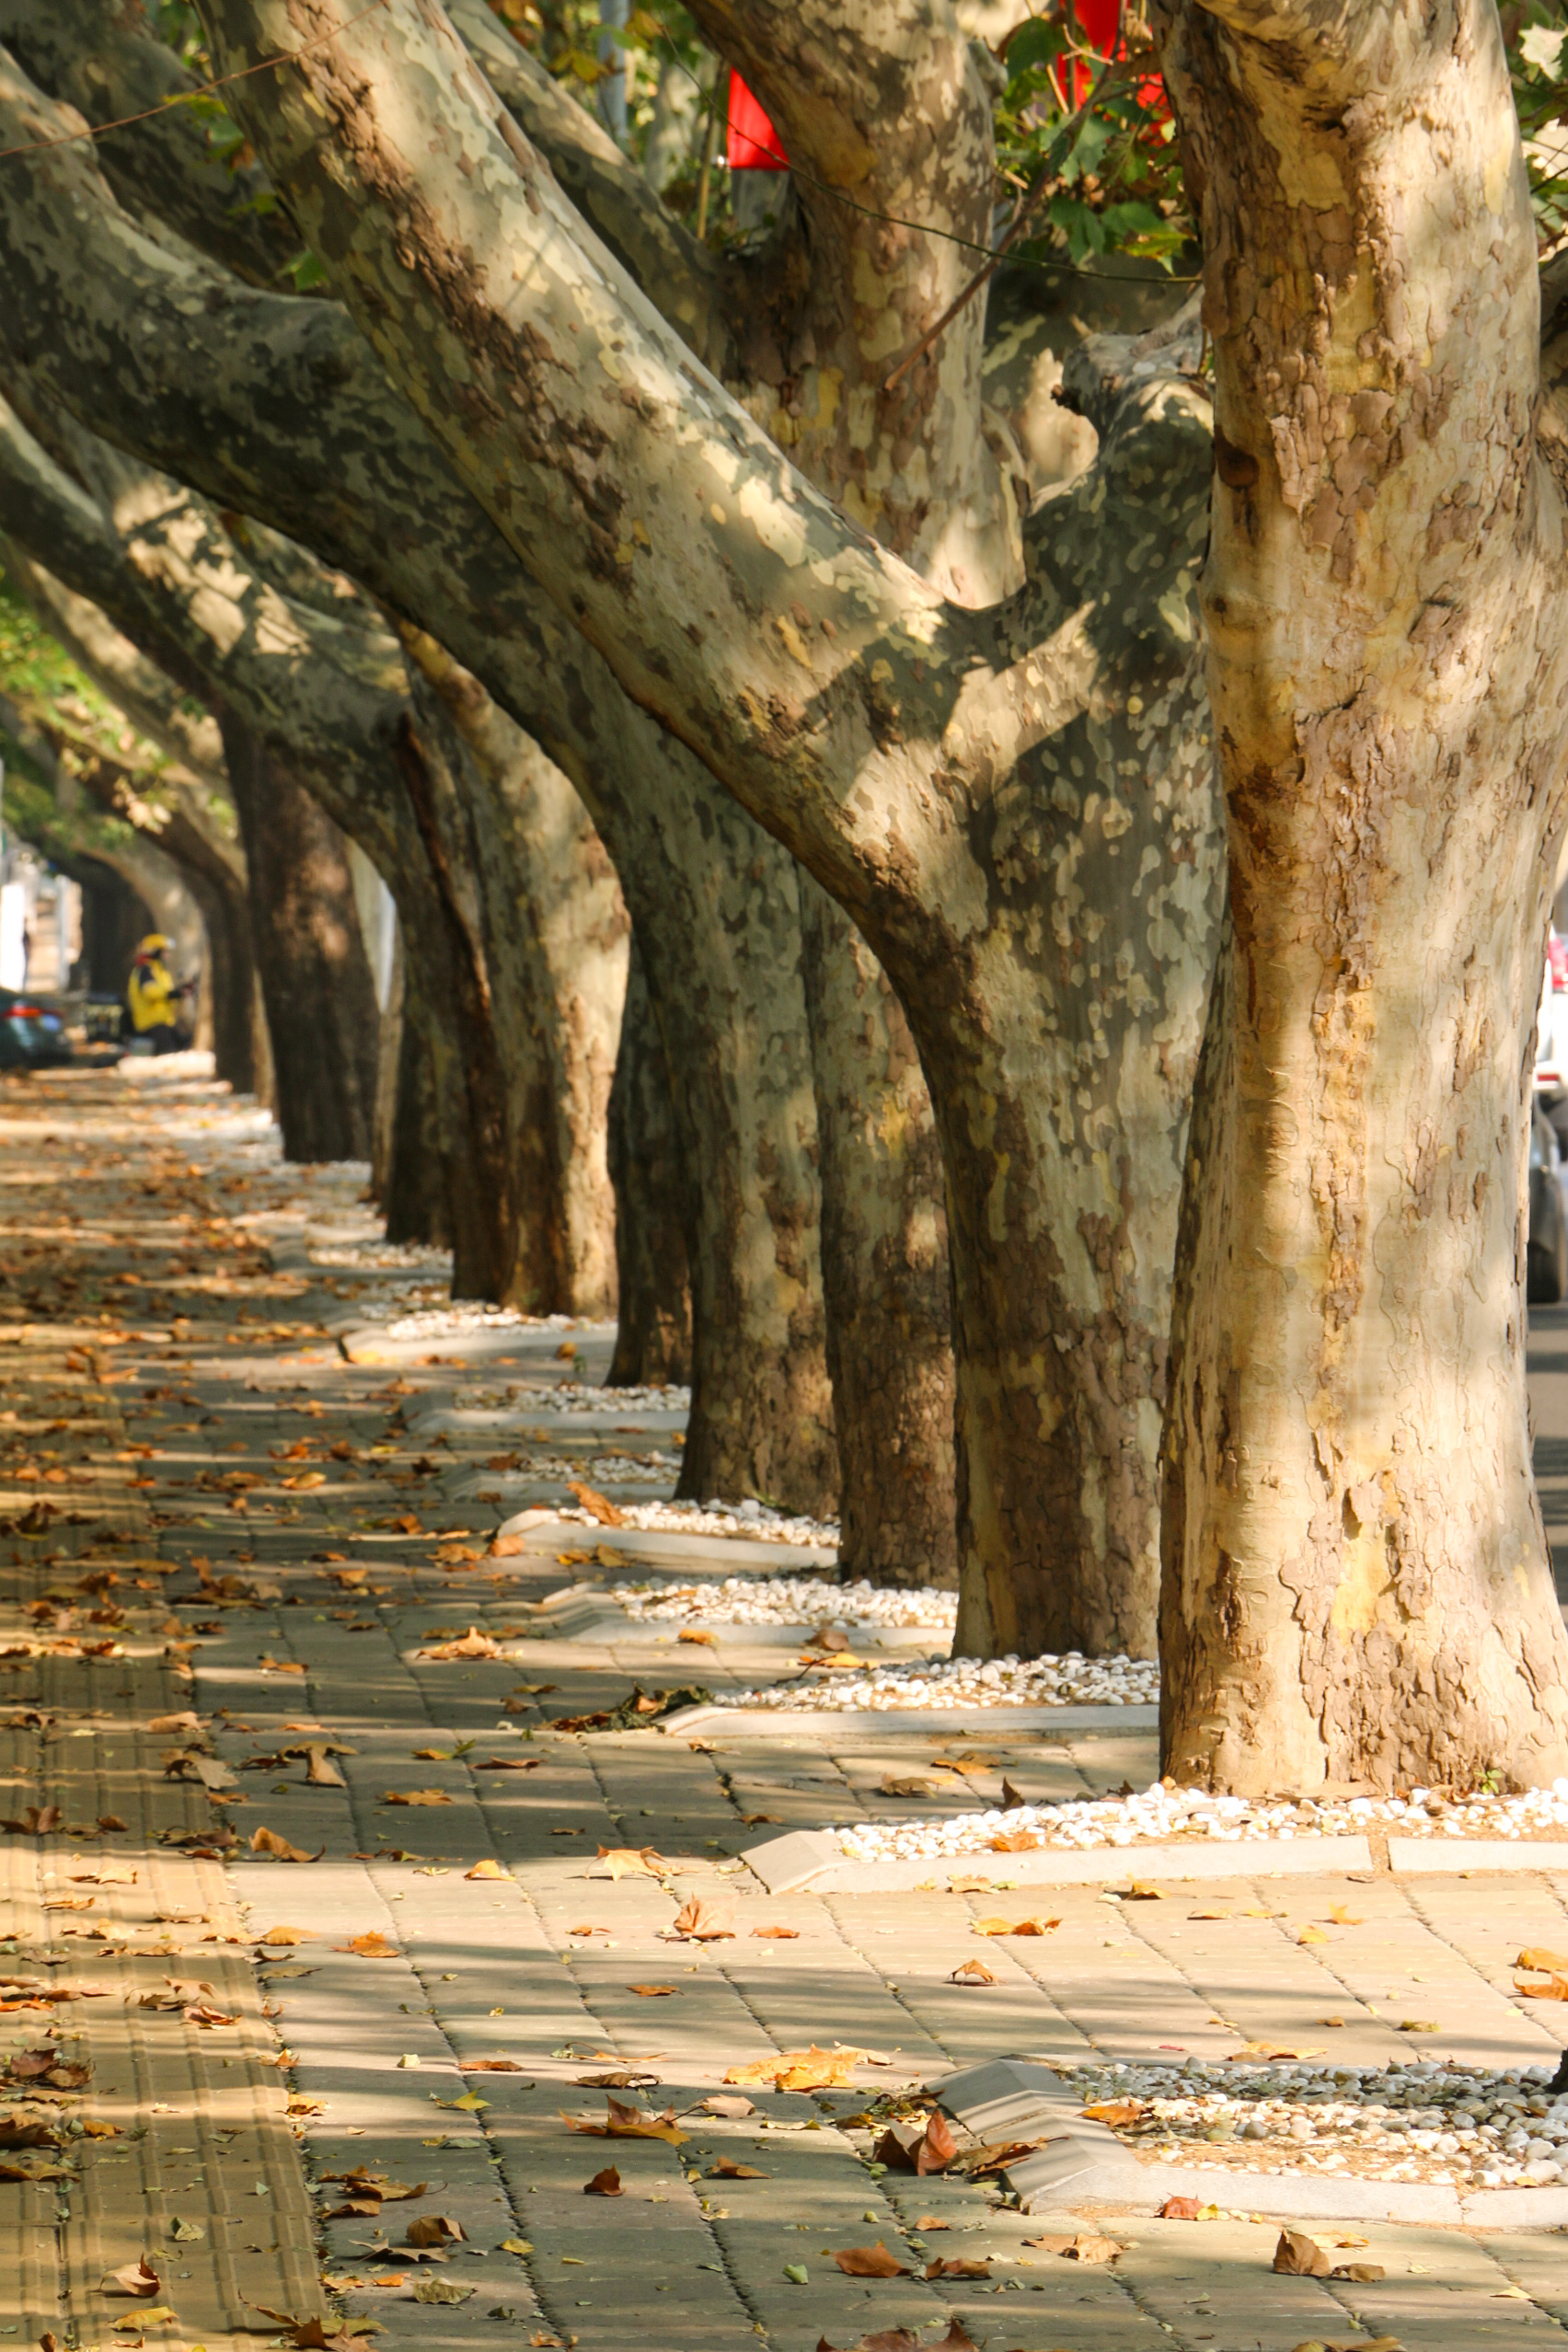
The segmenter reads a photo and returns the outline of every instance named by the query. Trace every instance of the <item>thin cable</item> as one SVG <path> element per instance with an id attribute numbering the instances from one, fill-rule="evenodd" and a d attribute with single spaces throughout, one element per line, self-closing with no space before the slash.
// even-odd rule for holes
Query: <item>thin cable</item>
<path id="1" fill-rule="evenodd" d="M 284 64 L 317 49 L 326 46 L 352 26 L 387 5 L 387 0 L 370 0 L 370 5 L 329 32 L 299 45 L 294 51 L 277 53 L 256 63 L 171 95 L 155 108 L 100 125 L 88 126 L 80 131 L 0 150 L 0 161 L 103 137 L 116 131 L 164 116 L 170 109 L 272 67 Z"/>
<path id="2" fill-rule="evenodd" d="M 1009 248 L 1006 239 L 1001 248 L 993 248 L 953 232 L 869 206 L 824 182 L 798 163 L 784 159 L 789 172 L 822 194 L 871 220 L 955 245 L 986 259 L 994 268 Z M 1148 279 L 1134 272 L 1087 269 L 1066 260 L 1043 260 L 1020 254 L 1015 264 L 1042 271 L 1076 275 L 1095 281 L 1148 284 L 1193 285 L 1204 282 L 1200 274 L 1181 276 L 1166 273 L 1159 279 Z M 727 95 L 721 103 L 708 91 L 676 52 L 672 36 L 661 27 L 661 36 L 669 45 L 671 59 L 698 91 L 705 111 L 722 121 L 728 141 L 730 123 Z M 751 145 L 758 144 L 745 133 L 739 133 Z"/>
<path id="3" fill-rule="evenodd" d="M 1114 31 L 1104 63 L 1083 100 L 1054 136 L 1036 178 L 1015 211 L 1012 222 L 994 253 L 959 293 L 908 354 L 884 380 L 883 392 L 890 395 L 991 277 L 1010 248 L 1018 242 L 1078 129 L 1101 97 L 1117 63 L 1116 52 L 1122 41 L 1125 0 L 1118 0 Z"/>

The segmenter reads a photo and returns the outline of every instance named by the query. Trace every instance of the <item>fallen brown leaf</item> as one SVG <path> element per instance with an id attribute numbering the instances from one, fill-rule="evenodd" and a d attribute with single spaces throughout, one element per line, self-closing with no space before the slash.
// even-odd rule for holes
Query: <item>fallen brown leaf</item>
<path id="1" fill-rule="evenodd" d="M 315 1932 L 286 1925 L 279 1925 L 257 1936 L 256 1940 L 259 1944 L 283 1946 L 295 1946 L 310 1940 L 316 1940 Z"/>
<path id="2" fill-rule="evenodd" d="M 671 1931 L 676 1939 L 700 1941 L 733 1940 L 734 1931 L 727 1922 L 727 1916 L 717 1911 L 699 1897 L 691 1897 L 677 1914 Z"/>
<path id="3" fill-rule="evenodd" d="M 870 2052 L 841 2046 L 827 2051 L 813 2045 L 809 2049 L 779 2053 L 773 2057 L 727 2070 L 722 2081 L 731 2084 L 762 2084 L 770 2082 L 778 2090 L 802 2090 L 849 2087 L 849 2078 L 855 2066 L 870 2058 Z"/>
<path id="4" fill-rule="evenodd" d="M 988 2279 L 992 2275 L 988 2258 L 939 2257 L 928 2263 L 924 2275 L 928 2279 L 934 2278 Z"/>
<path id="5" fill-rule="evenodd" d="M 340 2326 L 317 2317 L 301 2318 L 266 2307 L 252 2304 L 263 2316 L 278 2324 L 284 2332 L 292 2352 L 363 2352 L 363 2340 L 369 2333 L 382 2332 L 379 2323 L 362 2319 L 345 2321 Z"/>
<path id="6" fill-rule="evenodd" d="M 1033 1830 L 1020 1829 L 997 1831 L 987 1842 L 989 1850 L 1002 1853 L 1025 1851 L 1043 1847 L 1044 1839 Z"/>
<path id="7" fill-rule="evenodd" d="M 1352 1914 L 1345 1904 L 1333 1902 L 1330 1906 L 1330 1918 L 1332 1922 L 1339 1925 L 1348 1927 L 1365 1923 L 1364 1917 Z M 1568 1966 L 1568 1960 L 1563 1965 Z"/>
<path id="8" fill-rule="evenodd" d="M 575 1498 L 581 1507 L 588 1511 L 591 1516 L 602 1525 L 615 1527 L 625 1525 L 625 1514 L 605 1497 L 582 1482 L 568 1482 L 568 1490 Z"/>
<path id="9" fill-rule="evenodd" d="M 325 1846 L 314 1855 L 294 1846 L 284 1839 L 266 1827 L 257 1827 L 249 1841 L 249 1850 L 288 1863 L 308 1863 L 320 1861 L 325 1851 Z"/>
<path id="10" fill-rule="evenodd" d="M 884 1795 L 909 1798 L 925 1798 L 933 1794 L 932 1784 L 923 1778 L 910 1777 L 901 1778 L 887 1772 L 879 1785 L 878 1793 Z"/>
<path id="11" fill-rule="evenodd" d="M 1072 2236 L 1048 2235 L 1023 2241 L 1025 2246 L 1044 2250 L 1065 2259 L 1095 2265 L 1113 2263 L 1124 2249 L 1121 2242 L 1095 2232 L 1079 2232 Z"/>
<path id="12" fill-rule="evenodd" d="M 409 2223 L 405 2234 L 405 2244 L 418 2248 L 438 2248 L 465 2241 L 465 2233 L 461 2226 L 444 2215 L 432 2214 L 416 2218 Z"/>
<path id="13" fill-rule="evenodd" d="M 1113 2128 L 1124 2127 L 1137 2120 L 1145 2112 L 1145 2104 L 1133 2098 L 1116 2101 L 1101 2102 L 1086 2106 L 1080 2112 L 1086 2118 L 1101 2122 Z"/>
<path id="14" fill-rule="evenodd" d="M 607 2096 L 605 2119 L 574 2117 L 560 2111 L 570 2128 L 587 2136 L 662 2139 L 674 2147 L 684 2144 L 690 2136 L 678 2129 L 673 2106 L 656 2115 Z"/>
<path id="15" fill-rule="evenodd" d="M 1199 2212 L 1199 2199 L 1189 2196 L 1174 2196 L 1167 2199 L 1159 2209 L 1159 2218 L 1196 2221 Z"/>
<path id="16" fill-rule="evenodd" d="M 675 1994 L 677 1990 L 675 1987 L 668 1985 L 642 1984 L 632 1984 L 626 1989 L 639 1997 L 651 1998 L 670 1996 Z"/>
<path id="17" fill-rule="evenodd" d="M 1308 2236 L 1286 2229 L 1282 2231 L 1273 2257 L 1272 2267 L 1277 2274 L 1325 2277 L 1329 2276 L 1333 2266 L 1329 2256 Z"/>
<path id="18" fill-rule="evenodd" d="M 345 1945 L 331 1947 L 336 1951 L 354 1954 L 360 1956 L 380 1959 L 401 1957 L 399 1947 L 389 1941 L 378 1931 L 372 1931 L 352 1938 Z"/>
<path id="19" fill-rule="evenodd" d="M 447 1792 L 435 1788 L 421 1790 L 383 1792 L 379 1802 L 386 1805 L 407 1807 L 426 1807 L 450 1804 L 453 1801 Z"/>
<path id="20" fill-rule="evenodd" d="M 710 2094 L 699 2103 L 700 2111 L 711 2116 L 726 2119 L 740 2119 L 757 2111 L 754 2103 L 744 2097 Z"/>
<path id="21" fill-rule="evenodd" d="M 995 1972 L 980 1959 L 971 1959 L 963 1963 L 951 1973 L 949 1981 L 961 1985 L 991 1985 L 998 1981 Z"/>
<path id="22" fill-rule="evenodd" d="M 502 1770 L 530 1771 L 540 1768 L 542 1759 L 536 1758 L 502 1757 L 493 1756 L 485 1759 L 473 1769 L 480 1770 Z"/>
<path id="23" fill-rule="evenodd" d="M 605 1863 L 609 1876 L 617 1881 L 624 1875 L 640 1874 L 656 1877 L 667 1875 L 670 1866 L 652 1846 L 640 1849 L 607 1849 L 602 1846 L 597 1849 L 597 1860 Z"/>
<path id="24" fill-rule="evenodd" d="M 972 1931 L 986 1937 L 1007 1936 L 1039 1937 L 1051 1932 L 1062 1924 L 1059 1917 L 1047 1920 L 1035 1917 L 1029 1917 L 1014 1921 L 997 1917 L 972 1921 Z"/>
<path id="25" fill-rule="evenodd" d="M 462 1637 L 422 1649 L 417 1654 L 421 1660 L 497 1659 L 504 1654 L 500 1644 L 491 1637 L 471 1626 Z"/>
<path id="26" fill-rule="evenodd" d="M 1568 1973 L 1568 1954 L 1560 1953 L 1545 1947 L 1527 1947 L 1519 1952 L 1514 1965 L 1528 1971 Z"/>
<path id="27" fill-rule="evenodd" d="M 1018 1809 L 1025 1805 L 1029 1801 L 1004 1774 L 1001 1795 L 1001 1809 L 1005 1812 Z"/>
<path id="28" fill-rule="evenodd" d="M 755 1927 L 750 1931 L 754 1938 L 767 1940 L 799 1940 L 800 1931 L 780 1925 L 764 1925 Z"/>
<path id="29" fill-rule="evenodd" d="M 623 2193 L 623 2186 L 617 2168 L 612 2165 L 603 2169 L 583 2185 L 583 2194 L 605 2196 L 620 2196 Z"/>
<path id="30" fill-rule="evenodd" d="M 1545 1981 L 1526 1982 L 1516 1978 L 1515 1990 L 1523 1997 L 1568 2001 L 1568 1977 L 1554 1974 Z M 1401 2026 L 1401 2031 L 1435 2031 L 1435 2027 L 1424 2027 L 1408 2023 Z"/>
<path id="31" fill-rule="evenodd" d="M 832 2258 L 846 2276 L 859 2277 L 888 2278 L 914 2275 L 886 2247 L 880 2238 L 874 2245 L 850 2248 L 833 2252 Z"/>
<path id="32" fill-rule="evenodd" d="M 160 2276 L 144 2254 L 133 2263 L 129 2263 L 103 2277 L 100 2290 L 107 2294 L 149 2300 L 157 2295 L 161 2283 Z"/>
<path id="33" fill-rule="evenodd" d="M 486 1858 L 480 1861 L 464 1874 L 465 1879 L 492 1881 L 507 1879 L 508 1874 L 497 1861 Z"/>
<path id="34" fill-rule="evenodd" d="M 873 2159 L 893 2170 L 906 2171 L 923 2178 L 942 2173 L 957 2155 L 957 2145 L 944 2116 L 935 2109 L 926 2117 L 923 2129 L 888 2126 L 873 2147 Z"/>
<path id="35" fill-rule="evenodd" d="M 712 1631 L 703 1629 L 685 1628 L 679 1631 L 677 1639 L 680 1643 L 706 1646 L 715 1646 L 717 1637 Z"/>
<path id="36" fill-rule="evenodd" d="M 1384 2279 L 1387 2274 L 1384 2266 L 1364 2263 L 1354 2263 L 1335 2266 L 1330 2274 L 1331 2279 L 1340 2279 L 1356 2283 L 1371 2283 Z"/>

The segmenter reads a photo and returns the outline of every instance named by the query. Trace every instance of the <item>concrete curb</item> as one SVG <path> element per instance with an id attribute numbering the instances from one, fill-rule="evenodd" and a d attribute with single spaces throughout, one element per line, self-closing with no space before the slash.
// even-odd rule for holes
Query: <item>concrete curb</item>
<path id="1" fill-rule="evenodd" d="M 1185 2196 L 1236 2210 L 1288 2218 L 1335 2219 L 1482 2227 L 1497 2230 L 1538 2230 L 1568 2227 L 1568 2186 L 1478 2191 L 1467 2196 L 1449 2185 L 1370 2181 L 1345 2174 L 1251 2173 L 1219 2168 L 1142 2163 L 1107 2127 L 1084 2117 L 1050 2069 L 1006 2058 L 964 2070 L 939 2087 L 940 2104 L 982 2141 L 1045 2137 L 1046 2144 L 1007 2168 L 1004 2176 L 1025 2213 L 1089 2202 L 1154 2213 L 1170 2196 Z"/>
<path id="2" fill-rule="evenodd" d="M 693 1581 L 741 1574 L 834 1575 L 837 1568 L 837 1550 L 816 1546 L 799 1546 L 672 1530 L 593 1526 L 562 1520 L 522 1526 L 523 1551 L 513 1557 L 558 1553 L 562 1548 L 605 1547 L 624 1554 L 628 1563 L 675 1569 Z M 508 1519 L 496 1529 L 497 1537 L 514 1532 L 514 1521 Z"/>
<path id="3" fill-rule="evenodd" d="M 432 1356 L 468 1362 L 485 1362 L 514 1357 L 519 1361 L 546 1353 L 552 1361 L 562 1336 L 558 1331 L 525 1324 L 488 1330 L 483 1325 L 452 1332 L 393 1337 L 386 1325 L 347 1319 L 332 1332 L 340 1352 L 349 1362 L 368 1365 L 421 1363 Z M 577 1338 L 578 1350 L 613 1346 L 614 1326 L 597 1325 L 585 1328 Z"/>
<path id="4" fill-rule="evenodd" d="M 1448 1874 L 1463 1871 L 1512 1872 L 1568 1871 L 1568 1841 L 1514 1839 L 1468 1839 L 1439 1837 L 1418 1839 L 1389 1835 L 1389 1847 L 1391 1867 L 1397 1874 L 1418 1875 Z"/>
<path id="5" fill-rule="evenodd" d="M 743 1728 L 752 1736 L 832 1735 L 838 1739 L 871 1739 L 885 1735 L 940 1737 L 960 1734 L 974 1737 L 1041 1733 L 1082 1734 L 1101 1731 L 1149 1732 L 1158 1729 L 1157 1706 L 1071 1706 L 882 1710 L 862 1709 L 800 1711 L 710 1705 L 682 1711 L 659 1725 L 659 1729 L 684 1733 L 696 1729 Z"/>
<path id="6" fill-rule="evenodd" d="M 744 1852 L 742 1859 L 770 1893 L 779 1895 L 810 1885 L 813 1892 L 873 1893 L 913 1889 L 931 1880 L 943 1886 L 955 1875 L 1003 1875 L 1021 1885 L 1113 1884 L 1136 1876 L 1141 1879 L 1204 1880 L 1373 1870 L 1372 1855 L 1365 1837 L 1259 1840 L 1243 1845 L 1154 1843 L 1086 1850 L 1036 1849 L 1019 1852 L 909 1858 L 882 1862 L 858 1862 L 846 1857 L 832 1831 L 803 1831 L 767 1840 Z"/>

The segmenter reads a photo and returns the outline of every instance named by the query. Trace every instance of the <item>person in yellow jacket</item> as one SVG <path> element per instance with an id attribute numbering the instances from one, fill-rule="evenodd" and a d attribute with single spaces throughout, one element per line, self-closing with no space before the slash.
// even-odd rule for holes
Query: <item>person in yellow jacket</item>
<path id="1" fill-rule="evenodd" d="M 140 1040 L 155 1055 L 182 1050 L 190 1042 L 179 1017 L 179 1002 L 189 992 L 189 984 L 177 983 L 163 959 L 171 943 L 164 934 L 151 934 L 138 942 L 127 987 L 127 1007 L 133 1043 Z"/>

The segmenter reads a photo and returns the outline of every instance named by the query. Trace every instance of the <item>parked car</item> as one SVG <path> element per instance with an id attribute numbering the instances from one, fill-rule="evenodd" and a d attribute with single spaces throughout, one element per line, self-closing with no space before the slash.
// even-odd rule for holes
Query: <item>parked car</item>
<path id="1" fill-rule="evenodd" d="M 1561 1173 L 1562 1154 L 1557 1133 L 1538 1102 L 1532 1107 L 1529 1149 L 1529 1218 L 1527 1269 L 1527 1297 L 1532 1303 L 1557 1304 L 1568 1297 L 1568 1216 Z"/>
<path id="2" fill-rule="evenodd" d="M 39 1068 L 69 1064 L 73 1057 L 61 1016 L 28 994 L 0 988 L 0 1068 Z"/>

